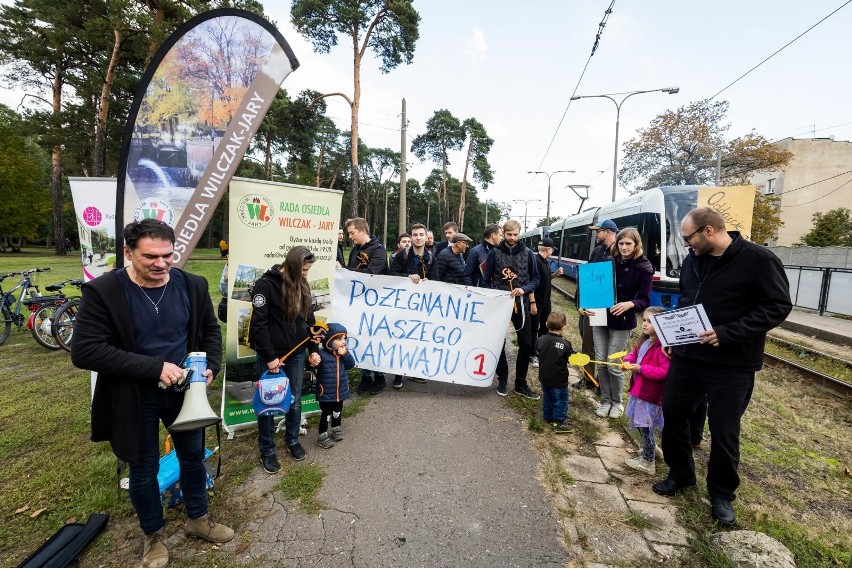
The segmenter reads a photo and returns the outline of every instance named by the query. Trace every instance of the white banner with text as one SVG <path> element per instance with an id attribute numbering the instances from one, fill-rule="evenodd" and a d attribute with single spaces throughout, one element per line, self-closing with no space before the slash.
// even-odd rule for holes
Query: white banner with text
<path id="1" fill-rule="evenodd" d="M 408 278 L 364 274 L 339 268 L 335 273 L 335 283 L 332 298 L 332 320 L 347 327 L 349 348 L 358 363 L 359 368 L 452 383 L 483 387 L 491 385 L 505 337 L 513 303 L 507 292 L 450 284 L 429 280 L 415 284 Z"/>

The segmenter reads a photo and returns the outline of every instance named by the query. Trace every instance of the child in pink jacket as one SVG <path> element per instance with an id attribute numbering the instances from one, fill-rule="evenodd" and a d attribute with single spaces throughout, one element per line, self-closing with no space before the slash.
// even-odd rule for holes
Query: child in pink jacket
<path id="1" fill-rule="evenodd" d="M 660 307 L 649 307 L 643 312 L 642 335 L 631 353 L 624 357 L 623 369 L 632 371 L 629 392 L 630 396 L 625 412 L 628 417 L 630 426 L 637 428 L 642 437 L 643 445 L 641 457 L 626 458 L 625 463 L 628 467 L 651 475 L 655 475 L 655 428 L 662 430 L 664 424 L 662 406 L 665 379 L 668 372 L 670 362 L 663 350 L 650 318 L 654 314 L 666 311 Z"/>

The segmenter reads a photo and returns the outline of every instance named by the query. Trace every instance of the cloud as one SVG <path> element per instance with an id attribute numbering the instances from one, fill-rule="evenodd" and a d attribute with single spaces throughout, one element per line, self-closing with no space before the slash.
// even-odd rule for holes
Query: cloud
<path id="1" fill-rule="evenodd" d="M 465 42 L 464 57 L 470 64 L 474 71 L 478 71 L 482 62 L 486 59 L 487 53 L 487 46 L 483 30 L 479 28 L 474 28 Z"/>

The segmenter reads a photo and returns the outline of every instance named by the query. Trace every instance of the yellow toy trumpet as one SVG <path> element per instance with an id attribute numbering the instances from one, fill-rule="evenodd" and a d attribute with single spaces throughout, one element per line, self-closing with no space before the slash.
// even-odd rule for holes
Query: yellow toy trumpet
<path id="1" fill-rule="evenodd" d="M 569 364 L 579 366 L 596 387 L 600 385 L 593 376 L 585 369 L 585 365 L 591 362 L 599 364 L 610 365 L 622 367 L 624 364 L 622 358 L 627 355 L 627 351 L 619 351 L 608 356 L 608 359 L 619 359 L 619 363 L 616 363 L 593 360 L 586 354 L 582 353 L 576 353 L 569 356 Z"/>

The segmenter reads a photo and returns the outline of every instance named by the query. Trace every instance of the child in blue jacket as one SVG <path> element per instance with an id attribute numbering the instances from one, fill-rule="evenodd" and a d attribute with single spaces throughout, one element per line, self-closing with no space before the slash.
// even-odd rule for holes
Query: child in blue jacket
<path id="1" fill-rule="evenodd" d="M 317 370 L 316 397 L 321 410 L 321 416 L 319 426 L 318 445 L 326 450 L 334 446 L 334 442 L 343 441 L 342 422 L 342 414 L 343 402 L 349 395 L 349 385 L 346 371 L 356 365 L 354 358 L 348 351 L 346 347 L 347 332 L 344 326 L 334 323 L 329 323 L 327 332 L 322 342 L 324 348 L 319 351 L 321 360 Z M 329 418 L 331 420 L 332 434 L 328 434 Z"/>

